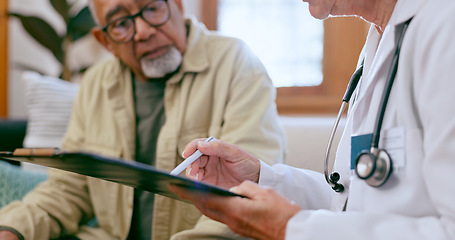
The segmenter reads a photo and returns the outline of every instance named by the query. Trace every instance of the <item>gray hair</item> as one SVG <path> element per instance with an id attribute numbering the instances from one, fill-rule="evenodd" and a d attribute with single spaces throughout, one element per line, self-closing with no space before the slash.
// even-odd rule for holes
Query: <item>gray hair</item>
<path id="1" fill-rule="evenodd" d="M 94 21 L 97 25 L 100 25 L 100 22 L 97 16 L 96 12 L 96 8 L 93 0 L 88 0 L 88 6 L 91 14 Z"/>

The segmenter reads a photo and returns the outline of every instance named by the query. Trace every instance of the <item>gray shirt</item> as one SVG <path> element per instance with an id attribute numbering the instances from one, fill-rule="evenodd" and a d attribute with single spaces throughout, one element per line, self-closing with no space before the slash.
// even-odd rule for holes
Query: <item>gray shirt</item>
<path id="1" fill-rule="evenodd" d="M 149 81 L 145 83 L 139 82 L 135 79 L 134 82 L 135 109 L 136 115 L 136 161 L 152 165 L 155 164 L 157 138 L 161 128 L 165 121 L 164 106 L 164 95 L 165 81 Z M 128 239 L 133 240 L 151 239 L 151 228 L 153 216 L 154 198 L 154 194 L 146 191 L 134 189 L 134 203 L 132 221 Z"/>

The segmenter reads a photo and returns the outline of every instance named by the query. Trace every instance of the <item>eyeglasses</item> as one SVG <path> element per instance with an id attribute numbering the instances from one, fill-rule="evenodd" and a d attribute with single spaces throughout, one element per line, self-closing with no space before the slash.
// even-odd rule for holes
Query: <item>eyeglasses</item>
<path id="1" fill-rule="evenodd" d="M 137 13 L 131 16 L 123 17 L 117 19 L 107 24 L 102 30 L 107 33 L 110 39 L 117 43 L 127 43 L 132 39 L 136 32 L 135 22 L 135 18 L 139 16 L 148 24 L 153 27 L 158 27 L 166 23 L 170 18 L 170 12 L 167 0 L 156 0 L 151 2 L 144 7 Z"/>

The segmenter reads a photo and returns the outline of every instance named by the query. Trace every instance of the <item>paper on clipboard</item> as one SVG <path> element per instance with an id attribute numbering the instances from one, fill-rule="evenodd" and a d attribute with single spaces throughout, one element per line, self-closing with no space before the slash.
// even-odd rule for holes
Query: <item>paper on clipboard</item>
<path id="1" fill-rule="evenodd" d="M 62 152 L 58 149 L 26 149 L 18 149 L 13 152 L 0 152 L 0 159 L 14 160 L 22 162 L 27 162 L 80 174 L 126 185 L 182 201 L 178 196 L 169 190 L 168 185 L 175 185 L 195 191 L 223 196 L 242 196 L 216 186 L 201 182 L 192 180 L 188 178 L 179 176 L 173 176 L 166 172 L 155 168 L 149 165 L 137 162 L 128 162 L 122 159 L 118 159 L 101 156 L 96 154 L 80 152 Z"/>

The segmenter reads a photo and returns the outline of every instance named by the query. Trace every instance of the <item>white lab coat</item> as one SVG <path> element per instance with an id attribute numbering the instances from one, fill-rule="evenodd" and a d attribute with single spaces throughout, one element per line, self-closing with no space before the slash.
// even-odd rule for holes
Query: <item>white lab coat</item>
<path id="1" fill-rule="evenodd" d="M 388 25 L 381 39 L 375 28 L 371 28 L 359 62 L 365 58 L 365 67 L 355 101 L 350 111 L 346 128 L 337 152 L 335 168 L 341 175 L 341 182 L 347 189 L 341 194 L 333 192 L 326 183 L 323 175 L 282 165 L 268 166 L 263 164 L 261 168 L 260 184 L 270 186 L 288 198 L 299 204 L 303 209 L 287 223 L 286 239 L 414 239 L 455 239 L 455 187 L 451 178 L 455 171 L 455 47 L 454 41 L 455 32 L 455 0 L 398 0 Z M 404 38 L 396 77 L 386 110 L 382 127 L 380 145 L 392 154 L 394 170 L 388 181 L 379 188 L 370 187 L 350 170 L 351 136 L 373 133 L 382 93 L 396 45 L 403 23 L 413 17 Z M 400 133 L 399 143 L 386 144 L 384 138 L 388 132 Z M 347 199 L 347 212 L 341 212 Z M 396 150 L 392 148 L 404 144 Z"/>

